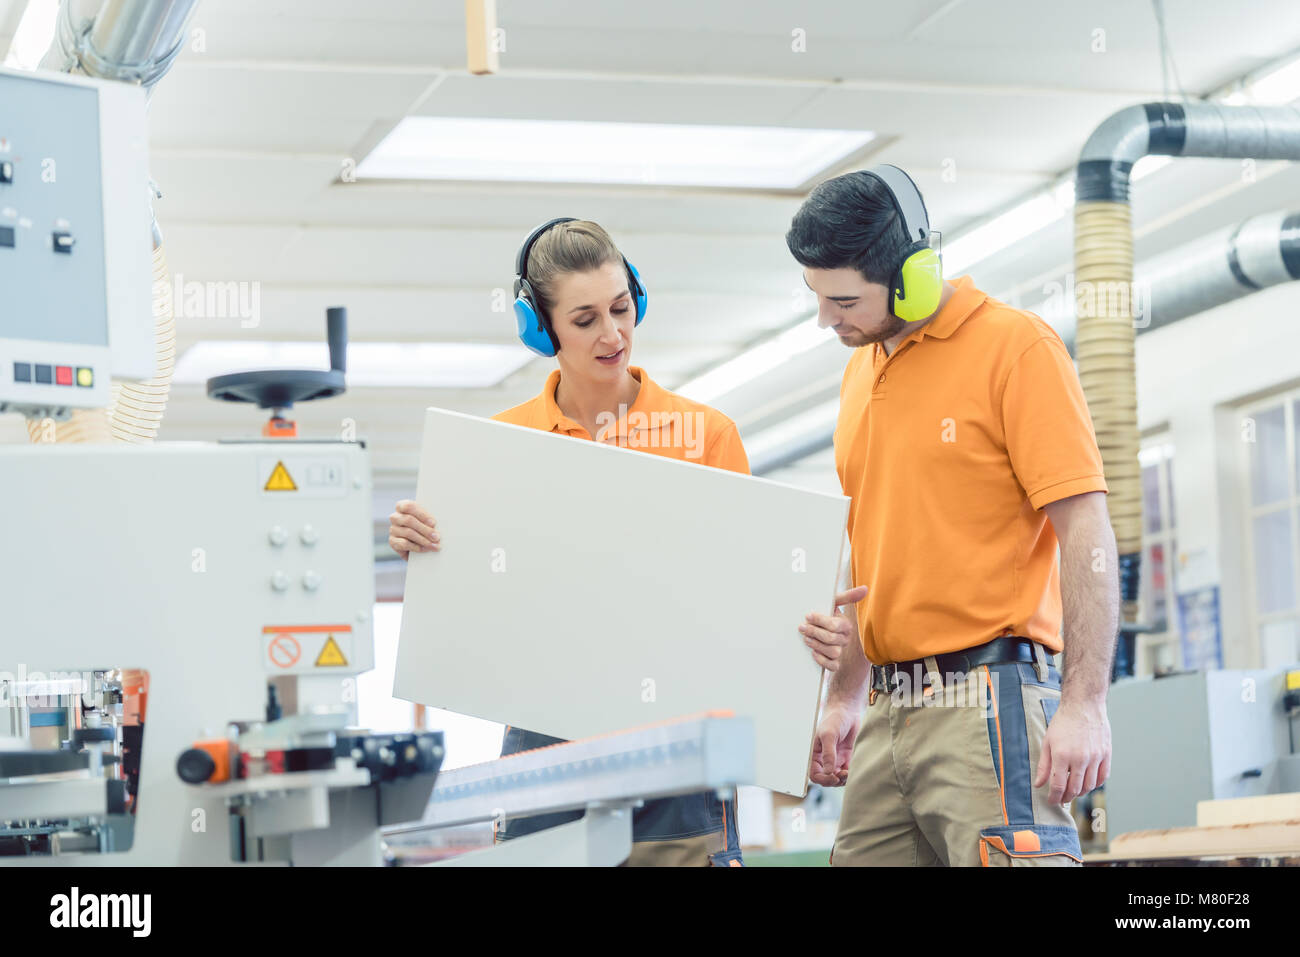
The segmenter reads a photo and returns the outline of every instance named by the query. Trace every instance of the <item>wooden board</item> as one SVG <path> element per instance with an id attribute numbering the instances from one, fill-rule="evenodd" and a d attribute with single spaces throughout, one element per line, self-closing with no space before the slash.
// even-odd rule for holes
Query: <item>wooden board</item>
<path id="1" fill-rule="evenodd" d="M 407 573 L 394 696 L 571 740 L 708 710 L 727 709 L 755 720 L 757 784 L 783 793 L 804 794 L 823 674 L 796 630 L 809 611 L 831 611 L 845 539 L 848 499 L 653 455 L 429 408 L 416 497 L 437 519 L 443 551 L 411 555 Z"/>
<path id="2" fill-rule="evenodd" d="M 1197 824 L 1202 827 L 1273 822 L 1292 820 L 1300 820 L 1300 793 L 1283 793 L 1228 799 L 1197 801 Z"/>
<path id="3" fill-rule="evenodd" d="M 1252 857 L 1300 854 L 1300 821 L 1284 821 L 1230 826 L 1187 827 L 1131 832 L 1112 838 L 1107 855 L 1089 856 L 1089 861 L 1152 858 Z"/>

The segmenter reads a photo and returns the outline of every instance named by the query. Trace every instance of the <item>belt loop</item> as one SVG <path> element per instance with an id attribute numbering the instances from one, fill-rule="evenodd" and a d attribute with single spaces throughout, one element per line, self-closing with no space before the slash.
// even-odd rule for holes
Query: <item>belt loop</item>
<path id="1" fill-rule="evenodd" d="M 944 690 L 943 683 L 943 679 L 937 661 L 936 656 L 930 655 L 923 658 L 930 680 L 931 686 L 935 695 L 941 694 Z"/>
<path id="2" fill-rule="evenodd" d="M 1038 642 L 1031 639 L 1030 642 L 1033 648 L 1034 662 L 1035 671 L 1040 683 L 1046 683 L 1048 680 L 1048 666 L 1045 652 L 1042 645 Z"/>

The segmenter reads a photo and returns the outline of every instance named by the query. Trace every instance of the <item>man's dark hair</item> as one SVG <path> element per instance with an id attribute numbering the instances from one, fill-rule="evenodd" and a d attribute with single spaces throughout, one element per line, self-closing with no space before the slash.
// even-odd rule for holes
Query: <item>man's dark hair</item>
<path id="1" fill-rule="evenodd" d="M 823 182 L 812 191 L 794 217 L 785 239 L 791 253 L 802 266 L 819 269 L 854 268 L 869 282 L 889 286 L 909 242 L 905 227 L 886 186 L 877 178 L 862 171 L 855 171 Z"/>

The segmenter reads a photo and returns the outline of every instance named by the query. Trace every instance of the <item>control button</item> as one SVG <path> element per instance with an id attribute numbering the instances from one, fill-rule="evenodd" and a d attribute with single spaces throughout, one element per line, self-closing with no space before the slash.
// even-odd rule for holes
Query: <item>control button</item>
<path id="1" fill-rule="evenodd" d="M 32 382 L 32 369 L 30 363 L 14 362 L 13 367 L 14 382 Z"/>
<path id="2" fill-rule="evenodd" d="M 313 571 L 308 571 L 304 573 L 302 581 L 303 588 L 308 591 L 314 591 L 319 588 L 321 581 L 321 576 Z"/>
<path id="3" fill-rule="evenodd" d="M 35 367 L 35 379 L 36 383 L 51 384 L 53 381 L 53 370 L 50 365 L 38 364 Z"/>
<path id="4" fill-rule="evenodd" d="M 53 249 L 55 253 L 71 254 L 75 241 L 70 232 L 56 230 L 52 235 Z"/>
<path id="5" fill-rule="evenodd" d="M 72 368 L 69 366 L 57 366 L 55 370 L 56 376 L 56 383 L 60 385 L 68 386 L 72 385 Z"/>
<path id="6" fill-rule="evenodd" d="M 4 161 L 0 163 L 0 184 L 9 184 L 13 182 L 14 170 L 13 162 L 8 161 Z"/>
<path id="7" fill-rule="evenodd" d="M 300 538 L 303 544 L 307 546 L 313 546 L 318 540 L 318 534 L 312 525 L 308 524 L 303 527 L 300 534 Z"/>
<path id="8" fill-rule="evenodd" d="M 14 228 L 9 226 L 0 226 L 0 247 L 7 248 L 14 248 L 16 244 L 16 233 Z"/>
<path id="9" fill-rule="evenodd" d="M 287 540 L 288 532 L 282 527 L 277 525 L 272 527 L 268 535 L 271 545 L 278 547 L 284 545 Z"/>
<path id="10" fill-rule="evenodd" d="M 288 576 L 282 571 L 277 571 L 271 576 L 270 583 L 273 590 L 282 592 L 288 588 L 290 582 Z"/>
<path id="11" fill-rule="evenodd" d="M 92 387 L 94 381 L 92 368 L 86 367 L 78 367 L 76 371 L 76 384 L 80 387 Z"/>

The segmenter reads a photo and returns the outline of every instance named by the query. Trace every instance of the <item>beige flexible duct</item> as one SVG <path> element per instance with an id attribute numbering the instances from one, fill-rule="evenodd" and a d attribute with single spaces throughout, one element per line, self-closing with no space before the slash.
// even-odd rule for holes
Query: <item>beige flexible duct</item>
<path id="1" fill-rule="evenodd" d="M 140 444 L 152 442 L 157 433 L 168 400 L 175 359 L 175 326 L 171 279 L 163 246 L 157 246 L 153 254 L 153 306 L 156 366 L 154 377 L 146 382 L 112 382 L 108 409 L 76 410 L 64 423 L 46 419 L 26 423 L 32 442 L 122 442 Z"/>
<path id="2" fill-rule="evenodd" d="M 1142 546 L 1142 508 L 1137 419 L 1134 331 L 1131 296 L 1098 295 L 1079 297 L 1075 350 L 1079 365 L 1080 380 L 1088 400 L 1109 489 L 1108 504 L 1119 555 L 1140 553 Z M 1113 202 L 1079 202 L 1075 210 L 1075 264 L 1077 288 L 1097 290 L 1130 289 L 1133 276 L 1132 228 L 1129 204 Z M 1125 601 L 1125 617 L 1133 621 L 1137 615 L 1137 601 Z"/>

